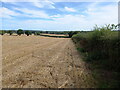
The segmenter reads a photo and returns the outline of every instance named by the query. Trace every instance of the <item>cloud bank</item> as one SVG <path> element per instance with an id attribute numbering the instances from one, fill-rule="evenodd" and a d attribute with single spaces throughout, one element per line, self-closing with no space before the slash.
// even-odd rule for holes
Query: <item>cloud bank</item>
<path id="1" fill-rule="evenodd" d="M 117 24 L 118 20 L 118 8 L 117 3 L 113 2 L 92 2 L 88 3 L 78 2 L 77 3 L 73 2 L 54 2 L 46 0 L 43 2 L 36 2 L 39 0 L 36 0 L 33 2 L 24 3 L 24 7 L 22 2 L 16 2 L 16 0 L 12 0 L 15 2 L 4 2 L 2 6 L 1 8 L 0 6 L 0 12 L 3 12 L 0 14 L 0 18 L 2 18 L 2 28 L 5 29 L 20 29 L 18 28 L 33 30 L 31 29 L 38 30 L 62 30 L 60 31 L 69 30 L 91 30 L 95 24 L 99 25 L 99 26 L 107 24 L 113 24 L 111 23 Z M 26 7 L 25 5 L 26 4 Z"/>

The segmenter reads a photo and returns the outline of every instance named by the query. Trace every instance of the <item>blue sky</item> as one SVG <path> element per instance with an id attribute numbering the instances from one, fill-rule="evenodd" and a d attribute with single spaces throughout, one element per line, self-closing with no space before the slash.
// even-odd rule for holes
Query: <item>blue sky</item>
<path id="1" fill-rule="evenodd" d="M 1 20 L 2 18 L 2 24 L 0 24 L 3 30 L 4 29 L 13 29 L 13 30 L 21 28 L 21 29 L 28 30 L 58 30 L 62 31 L 67 30 L 91 30 L 96 23 L 99 27 L 100 26 L 107 24 L 113 24 L 111 23 L 117 24 L 118 20 L 118 3 L 116 2 L 56 2 L 47 0 L 38 2 L 39 1 L 35 2 L 15 2 L 15 0 L 12 1 L 14 2 L 1 2 L 2 4 L 2 6 L 0 6 L 0 12 L 2 12 L 0 15 Z"/>

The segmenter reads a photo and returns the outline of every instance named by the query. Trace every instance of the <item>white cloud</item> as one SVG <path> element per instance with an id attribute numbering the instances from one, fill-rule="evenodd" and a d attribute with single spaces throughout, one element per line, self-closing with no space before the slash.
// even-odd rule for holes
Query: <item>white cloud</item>
<path id="1" fill-rule="evenodd" d="M 34 6 L 41 8 L 45 7 L 41 4 L 42 3 L 37 2 L 33 2 Z"/>
<path id="2" fill-rule="evenodd" d="M 43 11 L 32 10 L 25 8 L 24 9 L 18 8 L 14 8 L 14 10 L 17 10 L 22 12 L 23 14 L 18 13 L 14 11 L 4 7 L 1 7 L 0 10 L 0 18 L 9 18 L 9 19 L 14 17 L 11 16 L 21 16 L 25 17 L 23 16 L 34 18 L 44 18 L 49 19 L 50 18 L 48 14 L 47 14 Z"/>
<path id="3" fill-rule="evenodd" d="M 74 16 L 72 15 L 65 15 L 65 16 L 58 18 L 53 18 L 54 20 L 53 21 L 49 21 L 37 20 L 28 20 L 19 22 L 13 21 L 7 22 L 12 24 L 10 25 L 18 28 L 15 29 L 21 28 L 21 27 L 25 29 L 36 29 L 47 30 L 51 30 L 49 29 L 54 30 L 76 30 L 82 28 L 84 27 L 82 26 L 86 27 L 85 26 L 86 21 L 84 17 L 83 19 L 83 16 L 79 15 Z M 15 25 L 13 24 L 16 23 Z M 84 25 L 81 25 L 82 24 Z"/>
<path id="4" fill-rule="evenodd" d="M 73 8 L 65 7 L 64 9 L 69 12 L 75 12 L 77 11 Z"/>
<path id="5" fill-rule="evenodd" d="M 32 2 L 34 6 L 38 7 L 39 8 L 49 8 L 54 9 L 55 7 L 54 8 L 54 3 L 52 1 L 48 0 L 36 0 Z"/>
<path id="6" fill-rule="evenodd" d="M 2 2 L 11 2 L 15 4 L 17 2 L 29 2 L 33 3 L 33 5 L 39 8 L 49 8 L 54 9 L 55 7 L 54 8 L 54 3 L 50 0 L 2 0 Z"/>
<path id="7" fill-rule="evenodd" d="M 88 21 L 92 21 L 91 22 L 99 25 L 110 24 L 110 23 L 113 24 L 111 23 L 117 24 L 118 20 L 118 6 L 116 5 L 108 5 L 100 7 L 96 6 L 98 4 L 96 3 L 95 3 L 90 6 L 88 6 L 88 10 L 84 13 L 88 14 L 88 18 L 87 16 Z"/>
<path id="8" fill-rule="evenodd" d="M 53 18 L 60 18 L 62 16 L 59 14 L 55 15 L 49 17 Z"/>
<path id="9" fill-rule="evenodd" d="M 23 16 L 31 17 L 36 18 L 49 18 L 49 17 L 44 11 L 32 10 L 25 8 L 23 9 L 17 8 L 14 9 L 20 11 L 24 13 Z"/>
<path id="10" fill-rule="evenodd" d="M 0 10 L 1 14 L 0 12 L 0 17 L 3 18 L 12 18 L 12 16 L 16 16 L 20 15 L 20 14 L 13 11 L 7 8 L 3 7 L 1 7 Z"/>

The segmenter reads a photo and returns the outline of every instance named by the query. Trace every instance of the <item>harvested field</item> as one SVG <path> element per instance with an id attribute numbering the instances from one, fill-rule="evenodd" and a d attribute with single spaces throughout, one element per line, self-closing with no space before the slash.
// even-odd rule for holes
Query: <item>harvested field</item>
<path id="1" fill-rule="evenodd" d="M 50 37 L 32 36 L 3 36 L 2 41 L 3 45 L 2 49 L 3 49 L 2 55 L 3 61 L 2 65 L 2 70 L 3 74 L 2 81 L 3 88 L 74 88 L 74 87 L 78 88 L 83 87 L 83 88 L 88 87 L 95 87 L 95 83 L 90 71 L 87 70 L 87 66 L 81 59 L 79 55 L 79 54 L 75 48 L 74 44 L 72 42 L 69 38 L 54 38 Z"/>

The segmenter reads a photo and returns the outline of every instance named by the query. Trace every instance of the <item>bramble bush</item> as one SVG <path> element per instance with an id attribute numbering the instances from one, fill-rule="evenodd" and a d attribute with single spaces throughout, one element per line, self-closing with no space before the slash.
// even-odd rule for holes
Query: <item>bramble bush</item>
<path id="1" fill-rule="evenodd" d="M 85 52 L 86 60 L 86 61 L 90 61 L 90 62 L 99 60 L 103 61 L 102 65 L 103 63 L 107 68 L 108 69 L 112 70 L 113 69 L 117 71 L 120 69 L 120 59 L 118 53 L 119 55 L 120 47 L 120 42 L 119 31 L 112 31 L 113 26 L 107 25 L 109 26 L 100 27 L 96 27 L 98 26 L 94 27 L 94 28 L 92 32 L 83 33 L 79 33 L 75 35 L 73 35 L 72 39 L 73 41 L 79 49 L 79 51 L 83 52 L 84 54 Z"/>

